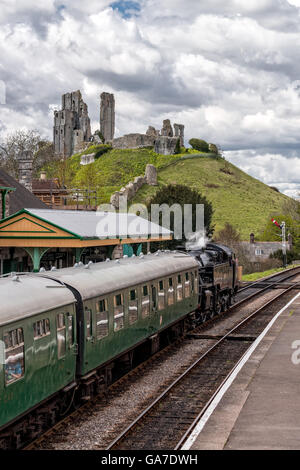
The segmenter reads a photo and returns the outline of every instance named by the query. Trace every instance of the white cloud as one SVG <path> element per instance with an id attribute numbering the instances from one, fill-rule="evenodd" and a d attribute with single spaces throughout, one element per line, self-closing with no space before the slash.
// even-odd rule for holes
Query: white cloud
<path id="1" fill-rule="evenodd" d="M 159 128 L 164 118 L 184 123 L 186 138 L 199 137 L 218 144 L 246 169 L 260 179 L 277 182 L 278 175 L 286 180 L 280 182 L 285 191 L 291 190 L 287 182 L 300 171 L 297 155 L 291 154 L 291 150 L 300 148 L 300 88 L 295 81 L 300 79 L 300 29 L 298 1 L 270 0 L 237 0 L 200 2 L 195 0 L 140 0 L 141 11 L 139 15 L 125 18 L 117 11 L 112 9 L 110 0 L 93 0 L 84 3 L 80 0 L 46 0 L 42 2 L 3 0 L 0 13 L 0 79 L 5 82 L 7 92 L 6 105 L 0 105 L 0 128 L 4 133 L 20 127 L 39 128 L 45 135 L 52 136 L 52 113 L 49 109 L 49 103 L 59 105 L 62 93 L 80 88 L 88 105 L 94 129 L 99 125 L 99 95 L 104 90 L 115 93 L 117 135 L 132 132 L 144 132 L 149 124 Z M 283 169 L 287 162 L 293 162 L 294 169 L 292 173 Z"/>

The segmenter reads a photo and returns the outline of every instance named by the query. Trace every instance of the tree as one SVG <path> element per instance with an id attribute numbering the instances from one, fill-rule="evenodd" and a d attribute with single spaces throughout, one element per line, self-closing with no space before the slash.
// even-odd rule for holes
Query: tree
<path id="1" fill-rule="evenodd" d="M 36 176 L 44 164 L 53 159 L 53 147 L 52 143 L 42 138 L 37 130 L 32 130 L 26 131 L 22 130 L 18 130 L 6 136 L 0 144 L 0 164 L 2 168 L 15 178 L 18 179 L 18 160 L 19 154 L 25 151 L 29 151 L 33 153 L 33 171 Z"/>
<path id="2" fill-rule="evenodd" d="M 299 221 L 295 220 L 291 215 L 285 214 L 278 214 L 272 213 L 274 214 L 270 215 L 266 223 L 264 231 L 261 237 L 260 237 L 262 241 L 281 241 L 281 229 L 272 222 L 273 217 L 280 225 L 283 220 L 286 224 L 286 234 L 291 233 L 295 242 L 299 237 L 299 232 L 300 226 Z"/>
<path id="3" fill-rule="evenodd" d="M 215 237 L 215 241 L 219 242 L 235 250 L 241 241 L 239 232 L 233 227 L 230 223 L 226 222 L 224 228 L 219 231 Z"/>
<path id="4" fill-rule="evenodd" d="M 166 204 L 170 207 L 174 204 L 179 204 L 182 209 L 182 225 L 183 229 L 182 240 L 175 239 L 171 241 L 157 244 L 158 246 L 166 248 L 166 246 L 170 249 L 174 249 L 177 245 L 183 244 L 187 241 L 184 232 L 184 204 L 192 204 L 192 231 L 196 232 L 196 204 L 204 204 L 204 221 L 206 233 L 208 237 L 212 236 L 214 229 L 212 222 L 213 208 L 211 203 L 203 196 L 195 190 L 183 185 L 171 185 L 164 186 L 155 194 L 149 202 L 147 208 L 150 215 L 151 213 L 151 205 L 154 204 L 160 204 L 158 205 Z M 171 211 L 170 218 L 170 230 L 174 231 L 174 213 Z M 162 224 L 162 215 L 161 213 L 159 223 Z"/>
<path id="5" fill-rule="evenodd" d="M 57 159 L 54 155 L 54 148 L 53 143 L 45 140 L 41 140 L 38 144 L 38 149 L 35 153 L 34 155 L 33 168 L 34 177 L 39 177 L 39 175 L 41 171 L 47 164 L 52 162 Z"/>
<path id="6" fill-rule="evenodd" d="M 193 149 L 203 152 L 209 152 L 209 146 L 207 142 L 201 139 L 193 138 L 189 140 L 189 143 Z"/>

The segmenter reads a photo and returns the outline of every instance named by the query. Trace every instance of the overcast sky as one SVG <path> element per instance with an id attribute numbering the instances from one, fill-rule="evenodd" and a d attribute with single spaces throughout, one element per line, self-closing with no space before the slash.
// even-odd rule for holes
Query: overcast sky
<path id="1" fill-rule="evenodd" d="M 59 107 L 62 93 L 80 89 L 89 108 L 93 131 L 99 128 L 99 96 L 102 91 L 114 92 L 116 101 L 116 136 L 132 132 L 145 132 L 149 124 L 161 129 L 162 120 L 168 118 L 173 122 L 185 124 L 186 144 L 191 137 L 198 137 L 217 144 L 224 150 L 227 158 L 252 175 L 290 195 L 300 192 L 300 0 L 148 0 L 126 1 L 94 0 L 42 0 L 1 0 L 0 17 L 0 124 L 0 134 L 4 135 L 18 128 L 37 129 L 46 137 L 52 138 L 53 107 Z M 2 103 L 4 83 L 6 88 L 6 104 Z"/>

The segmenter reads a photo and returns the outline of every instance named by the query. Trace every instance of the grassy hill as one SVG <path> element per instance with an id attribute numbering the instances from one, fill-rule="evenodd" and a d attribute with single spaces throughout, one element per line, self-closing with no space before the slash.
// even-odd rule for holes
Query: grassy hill
<path id="1" fill-rule="evenodd" d="M 290 198 L 272 189 L 268 186 L 247 174 L 235 166 L 220 158 L 190 156 L 192 157 L 178 161 L 166 168 L 159 171 L 158 185 L 171 184 L 184 184 L 206 196 L 213 203 L 214 213 L 213 220 L 216 232 L 222 228 L 227 221 L 239 231 L 243 239 L 248 240 L 249 234 L 253 232 L 259 237 L 263 231 L 270 215 L 279 212 L 284 212 L 284 207 Z M 145 185 L 136 195 L 134 202 L 142 202 L 150 199 L 157 189 Z"/>
<path id="2" fill-rule="evenodd" d="M 137 176 L 144 174 L 146 164 L 150 163 L 156 166 L 158 170 L 158 187 L 145 185 L 141 188 L 132 202 L 147 202 L 161 185 L 172 184 L 183 184 L 197 190 L 212 202 L 214 210 L 213 222 L 217 231 L 221 229 L 227 221 L 238 229 L 243 239 L 248 239 L 250 233 L 254 232 L 258 237 L 262 233 L 271 214 L 284 212 L 284 208 L 291 199 L 245 173 L 238 168 L 223 159 L 212 154 L 202 154 L 191 150 L 187 153 L 169 156 L 159 155 L 148 149 L 126 150 L 118 150 L 114 149 L 100 156 L 94 163 L 84 166 L 80 165 L 80 155 L 75 155 L 67 160 L 63 173 L 64 182 L 70 187 L 85 187 L 96 188 L 99 196 L 99 202 L 108 202 L 112 193 L 119 189 Z M 48 168 L 48 175 L 62 178 L 62 169 L 54 166 Z M 91 147 L 84 153 L 90 153 L 96 151 L 98 147 Z"/>

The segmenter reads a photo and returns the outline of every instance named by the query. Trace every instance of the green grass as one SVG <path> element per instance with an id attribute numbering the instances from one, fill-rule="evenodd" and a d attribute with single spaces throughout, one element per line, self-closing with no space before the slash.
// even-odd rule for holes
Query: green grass
<path id="1" fill-rule="evenodd" d="M 250 232 L 255 233 L 257 240 L 262 233 L 271 213 L 282 211 L 284 204 L 291 199 L 273 190 L 268 186 L 245 173 L 235 166 L 220 158 L 214 158 L 205 156 L 199 157 L 192 157 L 178 161 L 158 171 L 159 187 L 149 187 L 144 185 L 137 194 L 133 203 L 149 201 L 158 188 L 167 184 L 184 184 L 206 196 L 212 203 L 214 211 L 213 220 L 216 232 L 224 227 L 225 222 L 230 222 L 240 233 L 242 239 L 248 240 Z"/>
<path id="2" fill-rule="evenodd" d="M 263 278 L 275 273 L 280 272 L 293 267 L 297 265 L 290 265 L 286 268 L 276 268 L 268 270 L 262 272 L 258 272 L 250 274 L 243 275 L 242 277 L 242 281 L 248 282 L 255 281 L 259 279 Z"/>
<path id="3" fill-rule="evenodd" d="M 112 193 L 120 189 L 131 181 L 137 176 L 144 175 L 146 166 L 149 163 L 155 165 L 159 169 L 173 163 L 178 160 L 183 156 L 192 156 L 195 154 L 199 155 L 199 151 L 191 150 L 187 153 L 175 155 L 164 155 L 156 154 L 152 149 L 138 149 L 124 150 L 114 149 L 100 156 L 94 163 L 87 165 L 80 165 L 81 155 L 84 154 L 95 153 L 103 147 L 103 145 L 93 145 L 83 152 L 79 154 L 74 155 L 66 161 L 65 173 L 62 175 L 61 165 L 56 161 L 44 169 L 48 172 L 48 177 L 56 177 L 70 188 L 86 188 L 97 189 L 99 203 L 108 203 Z"/>
<path id="4" fill-rule="evenodd" d="M 73 156 L 67 160 L 63 172 L 60 163 L 53 163 L 49 167 L 48 176 L 57 177 L 68 187 L 89 188 L 97 190 L 99 203 L 108 203 L 113 192 L 119 190 L 136 177 L 144 174 L 147 163 L 155 165 L 158 170 L 158 187 L 145 185 L 141 188 L 132 202 L 137 203 L 146 203 L 162 185 L 173 184 L 184 184 L 206 196 L 212 202 L 214 210 L 213 221 L 216 232 L 224 226 L 225 222 L 229 222 L 240 232 L 242 239 L 248 240 L 250 232 L 254 232 L 258 240 L 261 235 L 271 214 L 283 212 L 283 208 L 286 202 L 291 200 L 286 196 L 273 190 L 268 186 L 248 175 L 233 165 L 223 159 L 212 154 L 202 154 L 197 151 L 189 149 L 189 153 L 167 156 L 156 154 L 152 149 L 143 149 L 121 150 L 114 149 L 102 155 L 93 163 L 85 166 L 80 165 L 80 154 Z M 83 153 L 96 152 L 102 147 L 97 145 L 90 148 Z"/>

